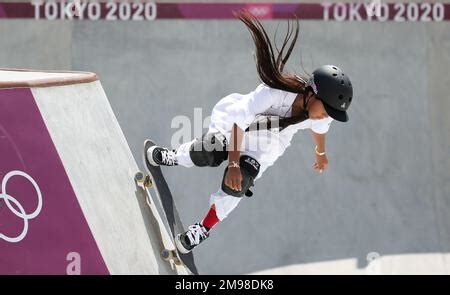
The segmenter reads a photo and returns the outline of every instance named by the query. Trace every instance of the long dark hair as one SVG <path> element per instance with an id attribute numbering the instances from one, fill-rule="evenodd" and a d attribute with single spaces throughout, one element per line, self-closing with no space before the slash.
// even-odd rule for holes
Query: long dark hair
<path id="1" fill-rule="evenodd" d="M 278 53 L 276 58 L 272 44 L 268 35 L 263 26 L 253 14 L 246 10 L 242 10 L 234 13 L 235 17 L 242 21 L 246 26 L 250 32 L 256 48 L 256 64 L 259 77 L 269 87 L 295 93 L 305 92 L 306 78 L 293 74 L 289 74 L 283 73 L 284 67 L 290 56 L 293 50 L 299 34 L 299 23 L 297 18 L 293 27 L 288 21 L 288 29 L 283 42 L 281 49 L 278 49 L 274 39 L 275 47 Z M 286 53 L 283 53 L 292 37 L 292 39 Z"/>
<path id="2" fill-rule="evenodd" d="M 295 27 L 288 22 L 288 29 L 283 42 L 282 46 L 280 50 L 275 46 L 278 54 L 275 56 L 273 47 L 267 33 L 262 25 L 253 14 L 245 10 L 242 10 L 234 13 L 235 17 L 242 21 L 250 31 L 256 48 L 256 64 L 259 77 L 269 87 L 295 93 L 302 93 L 303 107 L 300 114 L 295 116 L 279 118 L 278 123 L 281 130 L 289 126 L 305 120 L 309 117 L 306 108 L 307 102 L 305 98 L 307 90 L 306 84 L 307 78 L 299 76 L 295 74 L 287 74 L 283 72 L 284 67 L 290 56 L 293 50 L 299 34 L 299 23 L 297 18 L 295 22 Z M 270 117 L 266 119 L 263 129 L 271 129 Z M 258 121 L 252 128 L 260 129 Z M 286 53 L 283 53 L 292 37 L 292 39 Z M 249 126 L 246 131 L 250 130 Z"/>

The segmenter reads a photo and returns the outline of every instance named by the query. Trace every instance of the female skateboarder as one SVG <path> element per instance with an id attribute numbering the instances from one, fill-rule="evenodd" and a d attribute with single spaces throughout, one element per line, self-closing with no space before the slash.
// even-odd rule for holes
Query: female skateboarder
<path id="1" fill-rule="evenodd" d="M 252 193 L 249 189 L 254 183 L 284 152 L 296 132 L 301 129 L 311 129 L 315 147 L 315 161 L 313 168 L 321 174 L 327 167 L 328 161 L 325 151 L 325 136 L 333 119 L 343 122 L 348 121 L 347 110 L 352 100 L 353 89 L 349 78 L 339 67 L 331 65 L 322 66 L 315 70 L 310 77 L 301 77 L 297 75 L 284 73 L 283 69 L 293 49 L 298 36 L 298 21 L 294 29 L 289 27 L 281 48 L 276 56 L 267 34 L 260 22 L 249 12 L 244 11 L 236 13 L 236 17 L 244 23 L 251 33 L 256 49 L 256 67 L 262 83 L 253 91 L 245 95 L 234 93 L 223 98 L 214 106 L 208 131 L 202 137 L 183 144 L 175 150 L 157 146 L 150 147 L 147 141 L 144 148 L 147 161 L 151 164 L 168 166 L 181 165 L 187 167 L 200 166 L 216 167 L 228 159 L 228 162 L 220 188 L 210 196 L 210 209 L 203 220 L 189 227 L 187 231 L 177 236 L 176 241 L 178 250 L 183 253 L 188 253 L 208 237 L 211 230 L 218 222 L 224 220 L 238 204 L 244 194 L 250 197 Z M 293 33 L 293 39 L 287 47 Z"/>

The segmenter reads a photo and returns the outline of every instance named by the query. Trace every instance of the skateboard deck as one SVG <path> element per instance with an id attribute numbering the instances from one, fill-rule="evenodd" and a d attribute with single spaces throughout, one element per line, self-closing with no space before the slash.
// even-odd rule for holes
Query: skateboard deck
<path id="1" fill-rule="evenodd" d="M 172 244 L 168 247 L 164 246 L 161 250 L 161 256 L 164 260 L 169 262 L 172 261 L 177 265 L 182 265 L 189 269 L 194 274 L 198 274 L 197 268 L 196 268 L 192 252 L 185 254 L 181 253 L 176 249 L 175 238 L 177 234 L 185 232 L 175 204 L 172 194 L 161 170 L 160 166 L 154 166 L 148 163 L 144 155 L 143 161 L 147 173 L 140 172 L 136 173 L 135 178 L 136 183 L 145 191 L 146 201 L 153 214 L 152 203 L 161 217 L 163 225 L 168 232 L 170 236 Z M 149 193 L 152 188 L 153 190 L 153 194 Z M 157 199 L 152 197 L 156 195 Z M 153 146 L 155 144 L 151 142 Z"/>

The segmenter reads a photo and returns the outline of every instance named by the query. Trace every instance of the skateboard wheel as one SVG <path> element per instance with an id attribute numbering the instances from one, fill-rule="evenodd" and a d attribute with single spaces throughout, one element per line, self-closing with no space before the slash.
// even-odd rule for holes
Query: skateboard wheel
<path id="1" fill-rule="evenodd" d="M 161 258 L 162 256 L 163 260 L 168 261 L 173 260 L 174 264 L 178 266 L 182 265 L 182 263 L 180 259 L 178 257 L 175 251 L 176 250 L 171 250 L 163 249 L 161 252 Z"/>
<path id="2" fill-rule="evenodd" d="M 134 178 L 137 185 L 144 189 L 147 188 L 152 188 L 153 184 L 151 179 L 149 175 L 146 175 L 142 172 L 140 171 L 136 173 Z"/>
<path id="3" fill-rule="evenodd" d="M 173 254 L 172 251 L 165 249 L 164 248 L 161 252 L 161 255 L 164 260 L 167 261 L 171 260 L 173 258 Z"/>
<path id="4" fill-rule="evenodd" d="M 135 175 L 135 181 L 139 183 L 143 183 L 145 179 L 145 177 L 143 173 L 141 172 L 137 172 Z"/>

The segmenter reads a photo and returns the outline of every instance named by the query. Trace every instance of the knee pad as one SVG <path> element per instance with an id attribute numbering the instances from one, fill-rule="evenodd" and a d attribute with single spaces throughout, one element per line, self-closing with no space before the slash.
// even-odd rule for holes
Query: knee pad
<path id="1" fill-rule="evenodd" d="M 201 140 L 197 140 L 191 145 L 189 153 L 192 161 L 196 166 L 202 167 L 206 166 L 215 167 L 219 166 L 220 164 L 228 158 L 227 141 L 225 137 L 220 133 L 207 133 L 203 135 Z"/>
<path id="2" fill-rule="evenodd" d="M 260 169 L 260 165 L 258 161 L 251 157 L 246 155 L 240 156 L 240 168 L 242 176 L 241 191 L 236 191 L 228 187 L 225 183 L 225 176 L 228 170 L 228 166 L 225 170 L 223 178 L 221 187 L 223 191 L 229 195 L 241 198 L 244 194 L 248 197 L 250 197 L 254 194 L 249 190 L 254 184 L 254 180 L 257 176 Z"/>

